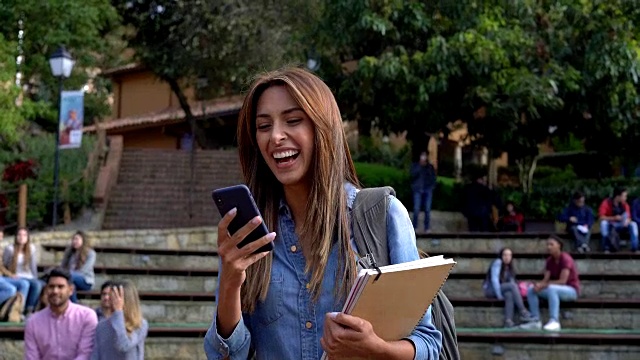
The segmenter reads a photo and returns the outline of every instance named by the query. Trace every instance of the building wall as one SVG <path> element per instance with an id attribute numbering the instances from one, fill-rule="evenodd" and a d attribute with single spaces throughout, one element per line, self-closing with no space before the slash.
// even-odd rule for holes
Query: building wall
<path id="1" fill-rule="evenodd" d="M 146 114 L 159 111 L 171 107 L 180 107 L 179 102 L 168 84 L 160 80 L 151 71 L 138 71 L 120 75 L 113 78 L 114 100 L 112 111 L 112 118 L 121 118 Z M 195 91 L 191 88 L 184 88 L 183 91 L 188 101 L 191 103 L 195 102 Z"/>
<path id="2" fill-rule="evenodd" d="M 146 114 L 164 109 L 171 105 L 171 91 L 169 85 L 160 81 L 150 72 L 129 74 L 125 77 L 119 78 L 119 96 L 116 102 L 119 106 L 114 109 L 117 118 L 121 118 Z"/>
<path id="3" fill-rule="evenodd" d="M 148 128 L 130 131 L 122 133 L 124 148 L 137 148 L 160 149 L 178 149 L 178 139 L 175 137 L 164 133 L 162 127 L 156 127 L 154 128 Z"/>

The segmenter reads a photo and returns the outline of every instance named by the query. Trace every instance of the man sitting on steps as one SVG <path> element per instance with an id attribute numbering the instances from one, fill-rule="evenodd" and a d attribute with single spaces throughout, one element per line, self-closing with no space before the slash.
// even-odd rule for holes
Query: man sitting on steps
<path id="1" fill-rule="evenodd" d="M 69 300 L 73 292 L 73 286 L 70 273 L 62 268 L 55 268 L 49 273 L 45 290 L 48 302 L 48 307 L 33 314 L 27 321 L 24 334 L 25 360 L 71 359 L 80 360 L 89 360 L 92 353 L 97 322 L 97 316 L 94 309 L 73 303 Z"/>
<path id="2" fill-rule="evenodd" d="M 606 198 L 601 204 L 599 208 L 600 227 L 602 238 L 601 242 L 602 250 L 607 253 L 613 250 L 617 250 L 617 241 L 615 245 L 610 236 L 612 231 L 623 232 L 621 231 L 629 232 L 631 245 L 631 251 L 638 252 L 638 225 L 632 220 L 630 207 L 627 201 L 627 189 L 620 187 L 616 187 L 611 198 Z"/>

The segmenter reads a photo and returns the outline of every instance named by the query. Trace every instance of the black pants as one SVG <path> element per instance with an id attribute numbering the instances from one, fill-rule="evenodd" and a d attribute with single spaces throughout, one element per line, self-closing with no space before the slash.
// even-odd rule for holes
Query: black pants
<path id="1" fill-rule="evenodd" d="M 581 232 L 577 229 L 577 225 L 570 225 L 567 229 L 568 234 L 574 239 L 575 247 L 577 249 L 581 247 L 582 245 L 586 244 L 588 245 L 590 238 L 591 233 L 589 232 L 585 234 Z"/>
<path id="2" fill-rule="evenodd" d="M 486 232 L 493 231 L 493 225 L 489 216 L 471 216 L 467 217 L 469 232 Z"/>

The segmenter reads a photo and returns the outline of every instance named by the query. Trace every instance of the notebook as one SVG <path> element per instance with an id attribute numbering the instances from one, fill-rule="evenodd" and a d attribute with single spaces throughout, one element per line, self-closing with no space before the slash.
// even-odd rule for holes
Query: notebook
<path id="1" fill-rule="evenodd" d="M 434 256 L 410 262 L 379 267 L 380 273 L 375 269 L 364 269 L 360 271 L 356 280 L 350 291 L 344 306 L 342 312 L 365 319 L 371 323 L 376 334 L 384 340 L 389 341 L 400 340 L 410 335 L 421 320 L 456 263 L 453 259 L 446 259 L 442 256 Z M 323 360 L 327 359 L 326 353 L 322 355 Z"/>

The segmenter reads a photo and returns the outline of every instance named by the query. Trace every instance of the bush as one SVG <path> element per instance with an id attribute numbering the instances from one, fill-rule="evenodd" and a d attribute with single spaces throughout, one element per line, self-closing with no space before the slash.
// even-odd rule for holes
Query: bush
<path id="1" fill-rule="evenodd" d="M 389 186 L 393 187 L 399 200 L 405 205 L 405 207 L 411 206 L 412 202 L 411 200 L 412 196 L 410 186 L 410 177 L 408 171 L 403 170 L 389 166 L 377 164 L 357 162 L 355 164 L 357 174 L 360 181 L 364 187 L 374 187 Z"/>
<path id="2" fill-rule="evenodd" d="M 594 180 L 552 181 L 549 179 L 534 185 L 532 192 L 527 203 L 523 203 L 525 198 L 520 189 L 512 188 L 503 188 L 499 189 L 499 193 L 504 201 L 512 201 L 519 205 L 527 218 L 546 220 L 554 220 L 558 215 L 570 202 L 572 194 L 577 190 L 582 191 L 585 195 L 586 204 L 594 209 L 595 213 L 603 199 L 610 196 L 616 186 L 623 186 L 628 189 L 630 198 L 640 196 L 640 179 L 611 178 L 613 179 Z"/>
<path id="3" fill-rule="evenodd" d="M 26 146 L 21 153 L 13 154 L 2 154 L 2 158 L 9 162 L 33 160 L 35 164 L 35 178 L 24 180 L 28 187 L 27 221 L 30 227 L 40 227 L 51 224 L 53 197 L 53 183 L 55 140 L 54 134 L 44 134 L 36 136 L 24 141 Z M 94 147 L 95 139 L 91 136 L 83 135 L 82 148 L 60 150 L 59 187 L 58 192 L 59 206 L 58 213 L 59 220 L 62 220 L 63 210 L 62 204 L 68 201 L 72 216 L 78 213 L 82 208 L 91 204 L 95 179 L 83 180 L 83 172 L 86 168 L 89 156 Z M 16 216 L 15 211 L 7 213 L 7 220 L 10 224 L 15 221 Z M 63 191 L 63 183 L 65 179 L 69 184 L 69 188 L 65 195 Z M 1 188 L 9 188 L 15 185 L 4 182 Z"/>
<path id="4" fill-rule="evenodd" d="M 409 211 L 413 207 L 412 193 L 410 185 L 410 176 L 408 170 L 404 170 L 384 165 L 358 162 L 355 165 L 359 179 L 364 187 L 373 187 L 390 186 L 395 189 L 397 197 Z M 431 209 L 446 211 L 459 211 L 460 207 L 460 193 L 461 185 L 451 178 L 442 177 L 438 177 Z"/>
<path id="5" fill-rule="evenodd" d="M 408 144 L 396 149 L 392 144 L 384 144 L 381 139 L 363 136 L 358 138 L 358 145 L 357 149 L 351 149 L 351 154 L 354 162 L 365 163 L 379 164 L 408 170 L 411 163 L 411 148 Z"/>

